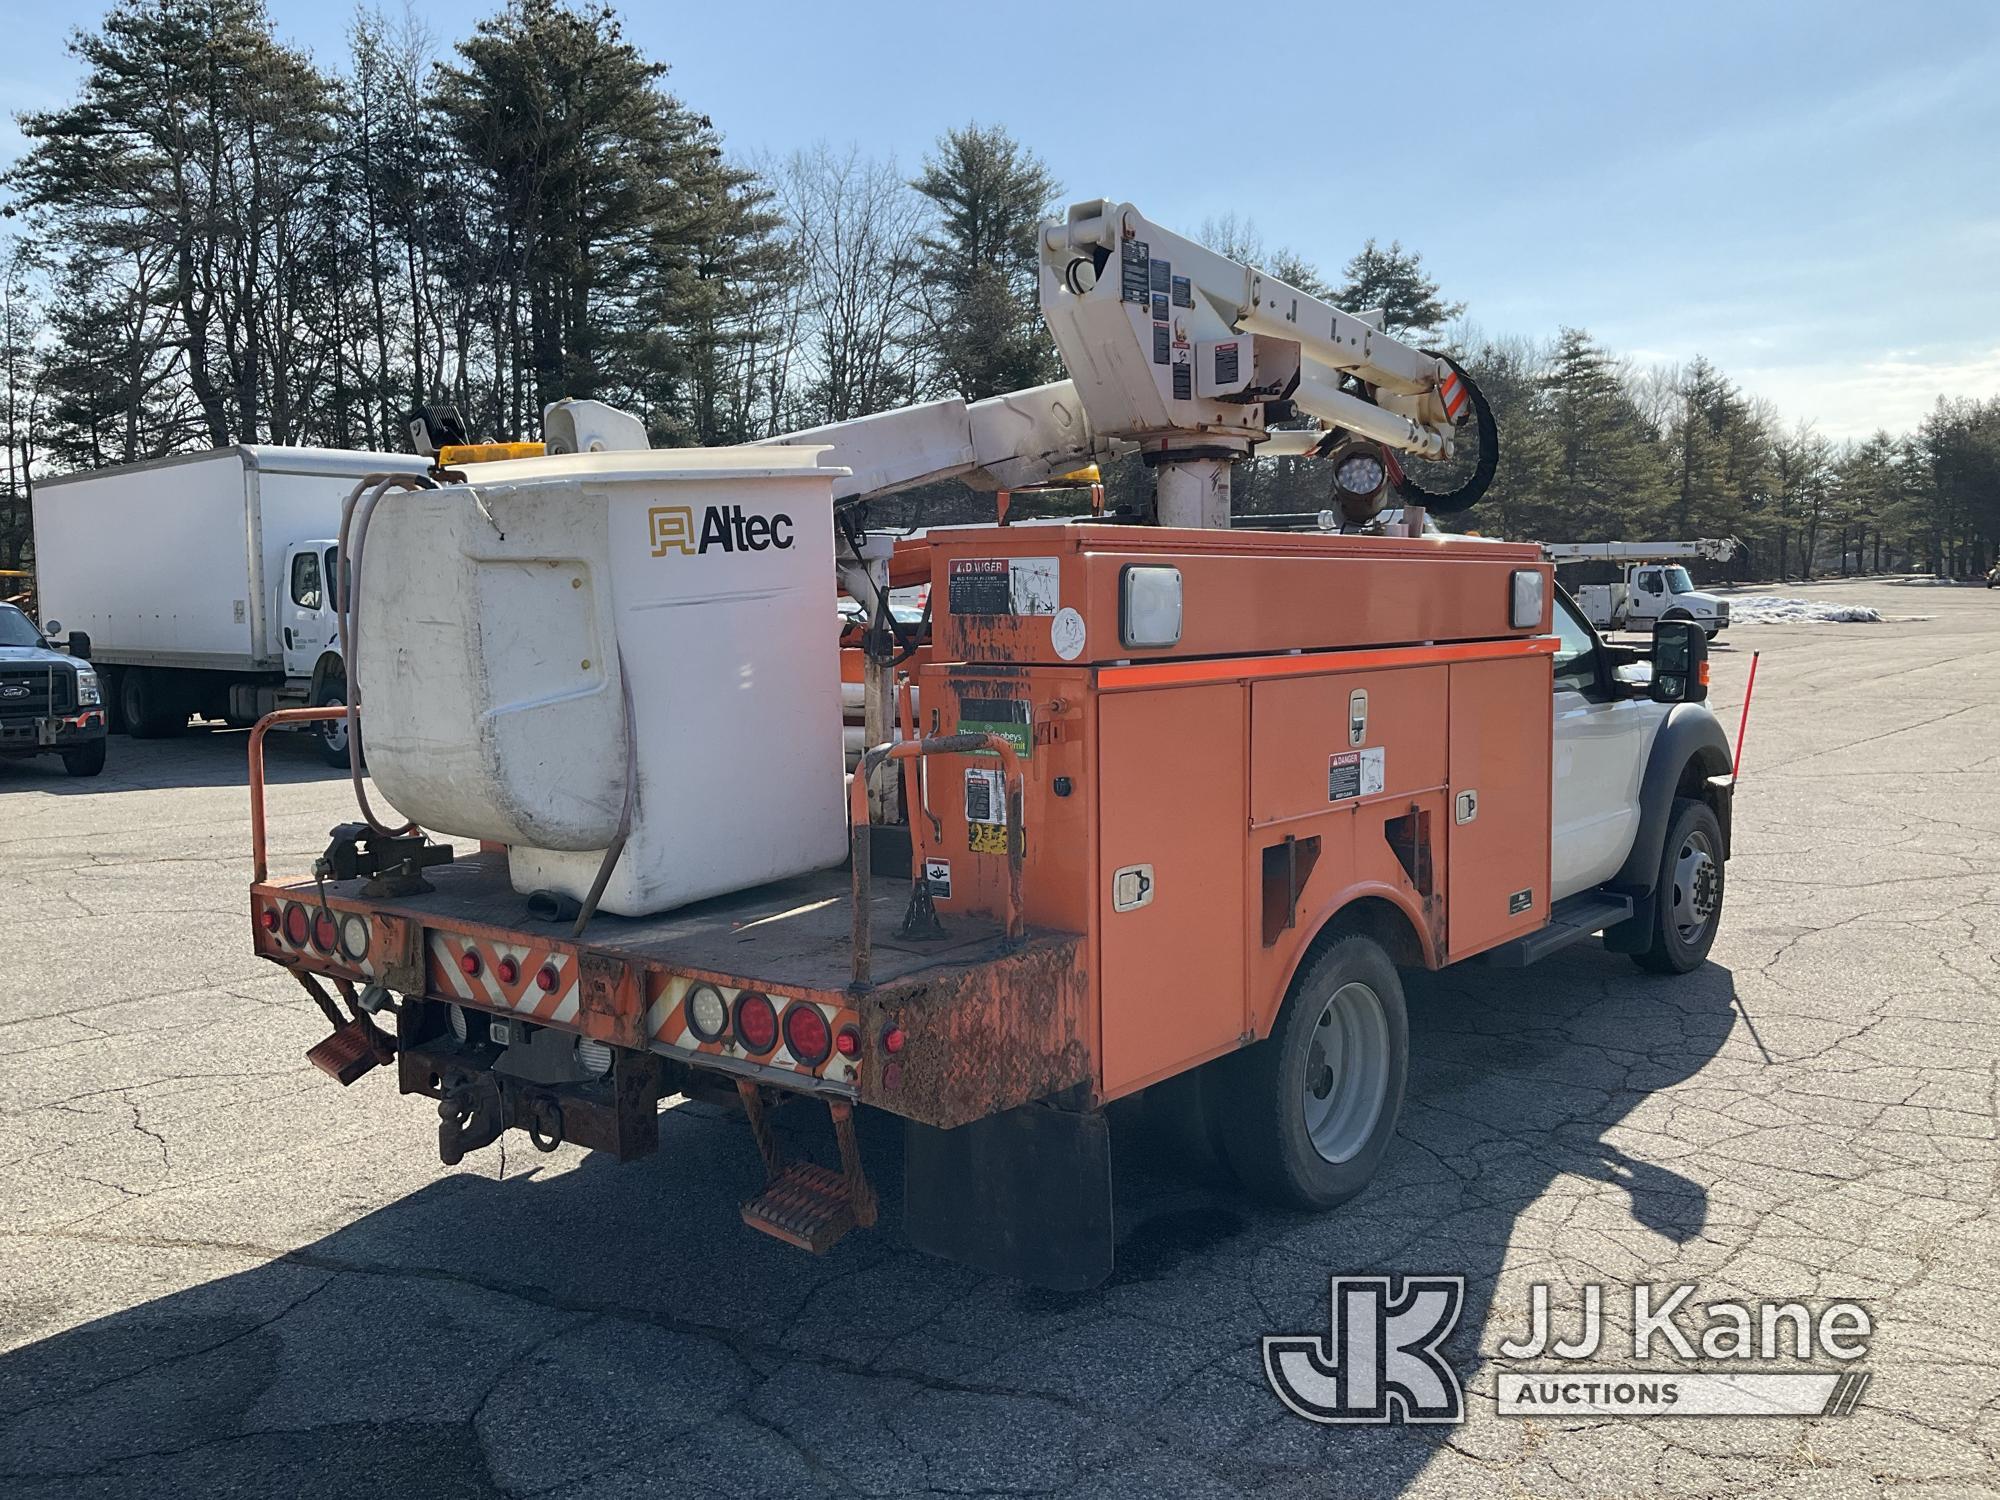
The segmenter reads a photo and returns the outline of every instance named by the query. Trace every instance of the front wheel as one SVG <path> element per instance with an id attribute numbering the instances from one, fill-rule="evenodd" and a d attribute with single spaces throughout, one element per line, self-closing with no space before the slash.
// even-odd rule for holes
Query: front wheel
<path id="1" fill-rule="evenodd" d="M 1715 940 L 1724 899 L 1724 866 L 1721 828 L 1714 812 L 1705 802 L 1692 798 L 1676 798 L 1663 854 L 1662 867 L 1655 887 L 1652 944 L 1644 951 L 1631 955 L 1641 967 L 1657 973 L 1684 974 L 1702 966 Z"/>
<path id="2" fill-rule="evenodd" d="M 101 773 L 106 764 L 107 742 L 101 738 L 78 747 L 62 751 L 61 756 L 66 774 L 73 777 L 93 777 Z"/>
<path id="3" fill-rule="evenodd" d="M 350 766 L 349 741 L 352 718 L 342 717 L 316 722 L 311 725 L 316 745 L 324 762 L 330 766 L 345 769 Z M 315 699 L 315 706 L 345 706 L 344 681 L 332 680 L 325 685 Z"/>
<path id="4" fill-rule="evenodd" d="M 1379 944 L 1357 933 L 1336 937 L 1308 960 L 1293 984 L 1269 1038 L 1231 1057 L 1224 1073 L 1224 1142 L 1231 1166 L 1245 1186 L 1273 1202 L 1304 1208 L 1330 1208 L 1358 1194 L 1373 1176 L 1395 1132 L 1407 1081 L 1408 1031 L 1403 992 L 1395 967 Z"/>

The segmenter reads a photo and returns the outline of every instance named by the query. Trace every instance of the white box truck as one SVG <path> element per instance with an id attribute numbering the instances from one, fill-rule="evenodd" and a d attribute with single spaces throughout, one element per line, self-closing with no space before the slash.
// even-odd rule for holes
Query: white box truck
<path id="1" fill-rule="evenodd" d="M 230 448 L 53 478 L 36 486 L 33 508 L 38 590 L 45 621 L 90 638 L 90 659 L 103 676 L 114 728 L 142 737 L 178 733 L 194 714 L 243 726 L 277 707 L 344 702 L 346 677 L 333 616 L 336 544 L 342 502 L 362 476 L 379 472 L 423 473 L 429 461 L 416 455 L 238 444 Z M 320 736 L 321 750 L 333 763 L 346 764 L 345 720 L 333 722 Z"/>

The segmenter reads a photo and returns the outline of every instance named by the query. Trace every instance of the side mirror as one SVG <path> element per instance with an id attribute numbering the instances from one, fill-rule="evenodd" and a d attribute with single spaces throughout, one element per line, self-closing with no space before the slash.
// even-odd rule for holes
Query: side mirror
<path id="1" fill-rule="evenodd" d="M 68 638 L 68 651 L 73 658 L 88 661 L 91 654 L 91 640 L 88 632 L 78 631 L 71 631 Z"/>
<path id="2" fill-rule="evenodd" d="M 1685 620 L 1669 620 L 1656 623 L 1651 652 L 1652 674 L 1649 695 L 1653 701 L 1665 703 L 1704 702 L 1708 694 L 1708 655 L 1706 634 L 1699 624 Z"/>

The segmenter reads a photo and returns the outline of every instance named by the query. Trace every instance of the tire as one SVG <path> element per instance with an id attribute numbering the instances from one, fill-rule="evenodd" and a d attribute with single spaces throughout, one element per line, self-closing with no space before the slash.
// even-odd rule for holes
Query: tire
<path id="1" fill-rule="evenodd" d="M 87 744 L 60 753 L 66 774 L 72 777 L 93 777 L 101 773 L 106 763 L 107 744 L 105 739 L 101 738 Z"/>
<path id="2" fill-rule="evenodd" d="M 316 723 L 309 726 L 317 749 L 323 761 L 329 766 L 344 770 L 350 767 L 348 743 L 350 721 L 344 718 Z M 314 706 L 346 705 L 344 679 L 329 679 L 314 698 Z"/>
<path id="3" fill-rule="evenodd" d="M 1229 1058 L 1220 1076 L 1221 1132 L 1230 1164 L 1245 1187 L 1268 1201 L 1294 1207 L 1325 1210 L 1353 1197 L 1369 1183 L 1395 1134 L 1407 1080 L 1408 1032 L 1403 992 L 1395 967 L 1379 944 L 1357 933 L 1328 940 L 1301 966 L 1269 1038 Z M 1338 1055 L 1329 1055 L 1328 1038 L 1339 1042 Z"/>
<path id="4" fill-rule="evenodd" d="M 1631 956 L 1640 967 L 1661 974 L 1687 974 L 1705 963 L 1718 929 L 1723 908 L 1726 870 L 1720 825 L 1712 809 L 1703 801 L 1684 797 L 1675 799 L 1655 892 L 1651 946 Z"/>
<path id="5" fill-rule="evenodd" d="M 119 715 L 129 735 L 143 739 L 170 737 L 185 732 L 188 714 L 173 683 L 155 670 L 131 667 L 123 673 L 118 692 Z"/>

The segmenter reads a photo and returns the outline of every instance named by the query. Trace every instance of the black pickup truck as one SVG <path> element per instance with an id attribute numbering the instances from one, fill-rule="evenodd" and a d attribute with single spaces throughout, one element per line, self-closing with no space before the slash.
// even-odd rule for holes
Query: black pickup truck
<path id="1" fill-rule="evenodd" d="M 88 637 L 72 634 L 69 655 L 51 648 L 36 625 L 17 607 L 0 603 L 0 757 L 12 758 L 41 754 L 60 754 L 68 775 L 95 776 L 105 765 L 107 724 L 97 674 L 87 661 Z"/>

